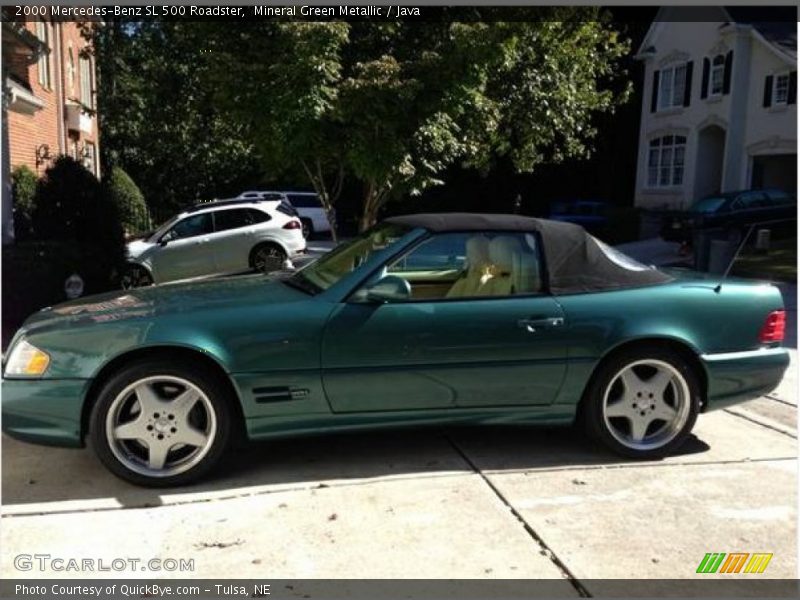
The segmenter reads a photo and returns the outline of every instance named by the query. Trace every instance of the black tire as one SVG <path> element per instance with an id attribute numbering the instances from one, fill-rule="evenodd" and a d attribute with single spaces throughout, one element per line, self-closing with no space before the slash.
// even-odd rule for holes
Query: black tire
<path id="1" fill-rule="evenodd" d="M 302 232 L 304 239 L 310 239 L 314 234 L 314 229 L 313 224 L 311 220 L 307 218 L 301 218 Z"/>
<path id="2" fill-rule="evenodd" d="M 152 276 L 146 268 L 140 265 L 130 264 L 124 268 L 120 283 L 122 289 L 133 289 L 153 285 L 154 281 Z"/>
<path id="3" fill-rule="evenodd" d="M 286 252 L 277 244 L 268 242 L 260 244 L 254 247 L 250 254 L 250 266 L 258 272 L 267 273 L 282 269 L 283 265 L 287 258 Z"/>
<path id="4" fill-rule="evenodd" d="M 110 377 L 103 385 L 92 408 L 89 429 L 89 439 L 98 458 L 114 475 L 134 484 L 150 487 L 171 487 L 192 483 L 209 474 L 224 456 L 231 439 L 234 415 L 231 403 L 236 400 L 230 397 L 229 389 L 217 375 L 184 359 L 169 361 L 149 358 L 133 361 Z M 188 469 L 176 474 L 159 476 L 144 474 L 130 467 L 120 459 L 112 448 L 113 443 L 119 454 L 119 440 L 110 440 L 107 434 L 107 419 L 116 399 L 130 386 L 143 379 L 160 376 L 173 377 L 187 381 L 203 392 L 214 412 L 215 422 L 214 434 L 201 458 Z M 181 451 L 181 446 L 173 447 L 167 454 Z M 135 444 L 144 447 L 137 439 Z"/>
<path id="5" fill-rule="evenodd" d="M 693 367 L 682 354 L 668 347 L 656 345 L 643 345 L 614 354 L 599 365 L 586 389 L 579 414 L 579 420 L 588 435 L 619 455 L 636 459 L 651 459 L 666 456 L 678 449 L 687 439 L 696 421 L 702 401 L 701 387 L 698 376 Z M 665 438 L 663 444 L 650 448 L 633 448 L 623 443 L 616 437 L 609 427 L 619 422 L 616 418 L 606 419 L 604 408 L 606 390 L 612 385 L 621 385 L 615 382 L 622 369 L 643 361 L 653 361 L 670 365 L 686 384 L 686 408 L 685 421 L 676 419 L 673 437 Z M 679 383 L 671 383 L 671 391 L 677 398 Z M 631 406 L 635 408 L 636 397 L 632 395 Z M 649 368 L 646 364 L 636 369 Z M 629 425 L 632 431 L 633 425 L 631 420 Z M 656 429 L 660 421 L 656 420 Z"/>

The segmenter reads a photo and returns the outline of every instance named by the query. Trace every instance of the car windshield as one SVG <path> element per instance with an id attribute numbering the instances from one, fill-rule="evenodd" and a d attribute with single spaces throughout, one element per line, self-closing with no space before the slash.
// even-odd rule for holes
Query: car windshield
<path id="1" fill-rule="evenodd" d="M 333 250 L 316 261 L 299 270 L 287 280 L 290 285 L 294 285 L 312 293 L 317 293 L 327 289 L 368 261 L 374 254 L 388 247 L 410 231 L 406 226 L 385 223 L 381 224 L 338 246 Z"/>
<path id="2" fill-rule="evenodd" d="M 708 213 L 715 212 L 729 199 L 725 197 L 707 197 L 696 202 L 692 207 L 692 212 Z"/>

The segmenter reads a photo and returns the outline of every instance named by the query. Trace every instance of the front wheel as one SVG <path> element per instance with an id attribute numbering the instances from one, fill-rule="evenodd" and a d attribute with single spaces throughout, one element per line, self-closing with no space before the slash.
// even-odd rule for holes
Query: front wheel
<path id="1" fill-rule="evenodd" d="M 121 478 L 139 485 L 162 487 L 189 483 L 208 473 L 221 459 L 230 438 L 232 418 L 227 389 L 219 379 L 188 363 L 177 362 L 167 367 L 162 361 L 144 360 L 132 364 L 109 379 L 100 392 L 91 414 L 90 435 L 95 452 L 107 468 Z"/>
<path id="2" fill-rule="evenodd" d="M 587 390 L 583 418 L 589 434 L 620 455 L 644 459 L 661 457 L 679 448 L 685 441 L 695 424 L 700 407 L 701 395 L 697 375 L 682 355 L 669 349 L 643 348 L 618 354 L 601 365 Z"/>
<path id="3" fill-rule="evenodd" d="M 141 265 L 131 264 L 126 267 L 121 278 L 121 287 L 126 290 L 153 285 L 153 277 L 147 269 Z"/>

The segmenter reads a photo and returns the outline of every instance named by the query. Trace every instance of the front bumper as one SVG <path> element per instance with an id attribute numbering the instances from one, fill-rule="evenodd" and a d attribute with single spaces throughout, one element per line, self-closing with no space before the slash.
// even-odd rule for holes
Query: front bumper
<path id="1" fill-rule="evenodd" d="M 751 351 L 702 355 L 702 359 L 708 376 L 708 390 L 706 410 L 714 410 L 757 398 L 772 391 L 779 385 L 790 362 L 789 352 L 784 348 L 765 348 Z"/>
<path id="2" fill-rule="evenodd" d="M 79 379 L 3 379 L 0 406 L 2 410 L 2 430 L 12 437 L 29 442 L 58 446 L 79 447 L 83 446 L 81 420 L 83 403 L 91 380 Z"/>

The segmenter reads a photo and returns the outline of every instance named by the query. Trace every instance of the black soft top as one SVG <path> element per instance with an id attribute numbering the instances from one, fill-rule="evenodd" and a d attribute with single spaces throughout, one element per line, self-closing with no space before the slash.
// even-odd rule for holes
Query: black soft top
<path id="1" fill-rule="evenodd" d="M 501 232 L 537 232 L 542 240 L 551 293 L 564 294 L 629 288 L 660 284 L 672 280 L 670 276 L 654 268 L 645 267 L 606 245 L 587 233 L 581 226 L 575 224 L 515 215 L 458 213 L 434 213 L 401 216 L 389 218 L 386 222 L 437 232 L 465 232 L 474 231 Z"/>

